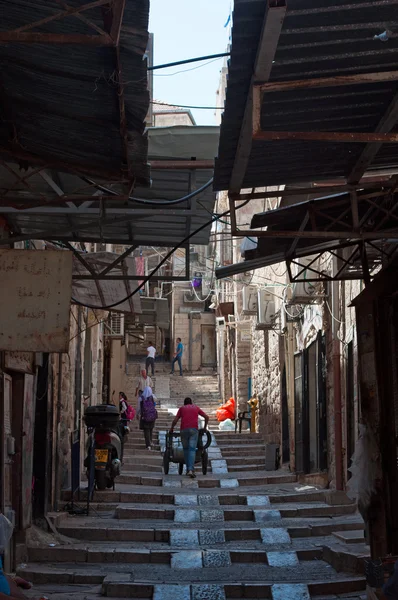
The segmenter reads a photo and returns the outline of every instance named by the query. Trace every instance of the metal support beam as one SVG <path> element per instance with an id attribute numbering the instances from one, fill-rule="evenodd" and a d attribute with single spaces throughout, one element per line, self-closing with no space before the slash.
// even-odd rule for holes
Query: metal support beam
<path id="1" fill-rule="evenodd" d="M 379 188 L 384 189 L 392 188 L 396 184 L 387 178 L 384 182 L 371 182 L 363 181 L 357 184 L 342 184 L 337 183 L 334 185 L 316 185 L 313 187 L 308 187 L 289 189 L 256 192 L 252 193 L 229 194 L 229 199 L 235 201 L 251 199 L 255 200 L 258 199 L 283 197 L 316 194 L 332 194 L 349 191 L 353 189 L 375 189 Z"/>
<path id="2" fill-rule="evenodd" d="M 136 275 L 132 276 L 126 275 L 111 276 L 113 275 L 103 276 L 99 274 L 94 276 L 92 275 L 73 275 L 72 280 L 81 280 L 104 281 L 142 281 L 147 275 Z M 151 280 L 166 281 L 170 282 L 177 281 L 185 281 L 189 280 L 189 277 L 183 276 L 163 276 L 154 274 L 151 278 Z"/>
<path id="3" fill-rule="evenodd" d="M 165 159 L 165 160 L 150 160 L 150 166 L 152 170 L 187 170 L 185 169 L 214 170 L 214 160 L 170 160 Z"/>
<path id="4" fill-rule="evenodd" d="M 379 239 L 393 239 L 398 241 L 398 226 L 395 228 L 390 230 L 370 232 L 340 231 L 327 231 L 323 230 L 317 231 L 310 230 L 306 231 L 288 230 L 290 231 L 268 230 L 255 230 L 250 229 L 246 230 L 231 231 L 231 236 L 242 237 L 250 236 L 255 237 L 278 238 L 284 239 L 287 238 L 318 239 L 366 240 Z"/>
<path id="5" fill-rule="evenodd" d="M 392 71 L 369 73 L 363 73 L 352 75 L 335 76 L 331 77 L 310 79 L 305 79 L 290 81 L 279 81 L 260 83 L 256 83 L 255 87 L 259 89 L 262 93 L 288 91 L 300 89 L 308 89 L 345 86 L 386 82 L 397 82 L 398 78 L 398 70 Z"/>
<path id="6" fill-rule="evenodd" d="M 359 181 L 372 162 L 382 146 L 382 143 L 373 143 L 367 145 L 362 152 L 347 179 L 348 183 L 355 184 Z M 390 132 L 391 130 L 396 124 L 398 120 L 398 94 L 396 94 L 374 132 L 383 133 Z"/>
<path id="7" fill-rule="evenodd" d="M 62 45 L 67 44 L 73 44 L 89 46 L 116 46 L 110 36 L 106 35 L 69 34 L 41 33 L 33 32 L 21 33 L 9 31 L 11 32 L 2 31 L 0 34 L 0 44 L 17 43 L 24 43 L 29 44 L 33 43 L 44 44 L 58 44 Z"/>
<path id="8" fill-rule="evenodd" d="M 124 181 L 120 170 L 110 171 L 100 166 L 96 167 L 79 162 L 73 163 L 68 162 L 51 158 L 46 158 L 24 151 L 22 147 L 19 149 L 0 146 L 0 156 L 4 157 L 13 162 L 25 161 L 30 165 L 41 165 L 47 168 L 54 169 L 65 173 L 65 171 L 86 176 L 93 176 L 101 178 L 101 180 L 108 180 L 120 182 Z"/>
<path id="9" fill-rule="evenodd" d="M 242 186 L 251 152 L 253 123 L 253 85 L 259 81 L 268 81 L 271 71 L 286 11 L 286 1 L 281 1 L 279 6 L 271 6 L 268 0 L 259 44 L 252 75 L 237 148 L 229 186 L 230 192 L 239 192 Z"/>
<path id="10" fill-rule="evenodd" d="M 124 252 L 119 256 L 109 265 L 102 271 L 101 271 L 99 275 L 103 276 L 110 272 L 113 269 L 119 264 L 128 256 L 139 246 L 135 245 L 132 245 L 134 246 L 131 246 Z"/>
<path id="11" fill-rule="evenodd" d="M 398 133 L 363 133 L 353 132 L 305 131 L 264 131 L 258 128 L 260 125 L 260 118 L 259 117 L 253 117 L 253 121 L 258 129 L 253 130 L 253 139 L 265 141 L 288 140 L 315 141 L 349 143 L 398 143 Z"/>
<path id="12" fill-rule="evenodd" d="M 126 0 L 117 0 L 113 2 L 112 13 L 112 23 L 110 31 L 110 35 L 116 46 L 118 46 L 120 38 L 121 27 L 122 27 L 123 16 L 125 8 Z"/>

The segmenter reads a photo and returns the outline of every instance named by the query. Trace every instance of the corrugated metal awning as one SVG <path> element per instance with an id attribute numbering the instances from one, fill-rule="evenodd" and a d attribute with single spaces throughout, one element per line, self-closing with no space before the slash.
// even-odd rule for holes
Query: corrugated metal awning
<path id="1" fill-rule="evenodd" d="M 216 269 L 217 279 L 286 261 L 292 281 L 328 279 L 332 278 L 313 264 L 306 268 L 304 263 L 297 259 L 317 255 L 316 261 L 326 252 L 334 252 L 341 262 L 341 270 L 334 279 L 369 279 L 392 257 L 396 250 L 398 241 L 398 215 L 395 210 L 398 205 L 398 194 L 389 188 L 382 190 L 376 187 L 363 190 L 357 193 L 340 193 L 298 203 L 254 215 L 251 222 L 250 236 L 257 235 L 257 248 L 244 251 L 245 261 Z M 291 270 L 292 264 L 297 266 L 296 273 Z"/>
<path id="2" fill-rule="evenodd" d="M 160 206 L 131 202 L 125 189 L 102 180 L 96 182 L 119 195 L 103 192 L 98 192 L 94 186 L 71 174 L 30 171 L 26 172 L 13 165 L 0 166 L 0 184 L 6 191 L 0 200 L 0 214 L 5 217 L 16 241 L 31 239 L 109 243 L 149 246 L 173 246 L 210 220 L 214 209 L 215 195 L 210 186 L 198 196 L 175 205 L 166 202 L 180 198 L 201 187 L 212 178 L 213 169 L 158 169 L 151 172 L 152 184 L 150 188 L 135 188 L 133 195 L 142 199 L 166 201 Z M 149 130 L 150 151 L 157 160 L 169 160 L 213 159 L 217 148 L 219 132 L 219 127 L 175 127 Z M 210 224 L 191 239 L 191 243 L 207 245 L 209 240 Z M 13 168 L 14 176 L 8 167 Z"/>
<path id="3" fill-rule="evenodd" d="M 397 132 L 398 98 L 398 71 L 397 4 L 395 0 L 376 0 L 370 3 L 359 0 L 299 0 L 293 1 L 235 0 L 233 20 L 231 57 L 229 62 L 227 94 L 215 172 L 215 189 L 239 192 L 240 189 L 339 178 L 359 181 L 366 169 L 378 171 L 398 165 L 398 144 L 338 140 L 339 135 L 348 132 L 355 134 Z M 253 139 L 253 124 L 256 114 L 261 131 L 275 134 L 301 132 L 324 134 L 323 139 Z M 325 141 L 327 131 L 336 133 L 336 141 Z M 260 83 L 262 92 L 257 98 L 253 91 Z M 343 83 L 336 78 L 347 76 Z"/>
<path id="4" fill-rule="evenodd" d="M 129 296 L 137 289 L 139 282 L 130 280 L 82 279 L 78 278 L 99 275 L 121 256 L 110 252 L 97 252 L 95 253 L 80 253 L 88 268 L 74 254 L 73 259 L 72 290 L 72 298 L 83 304 L 100 308 L 110 306 Z M 136 259 L 132 257 L 126 257 L 109 271 L 109 276 L 136 276 Z M 141 307 L 140 294 L 136 293 L 130 298 L 111 309 L 115 312 L 123 312 L 141 314 Z"/>

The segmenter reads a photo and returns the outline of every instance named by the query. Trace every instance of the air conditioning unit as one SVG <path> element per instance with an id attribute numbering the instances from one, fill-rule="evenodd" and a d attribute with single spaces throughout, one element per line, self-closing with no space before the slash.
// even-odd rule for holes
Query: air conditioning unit
<path id="1" fill-rule="evenodd" d="M 271 293 L 266 290 L 258 290 L 258 304 L 257 325 L 257 329 L 270 329 L 274 326 L 276 319 L 276 313 L 274 297 Z"/>
<path id="2" fill-rule="evenodd" d="M 121 313 L 112 312 L 109 321 L 109 329 L 106 334 L 110 337 L 124 337 L 124 315 Z"/>
<path id="3" fill-rule="evenodd" d="M 141 300 L 141 305 L 142 313 L 147 314 L 155 313 L 156 311 L 156 298 L 152 297 L 142 297 Z"/>
<path id="4" fill-rule="evenodd" d="M 256 315 L 258 311 L 258 290 L 257 286 L 245 286 L 242 293 L 243 297 L 243 308 L 242 313 L 245 315 Z"/>
<path id="5" fill-rule="evenodd" d="M 304 281 L 307 279 L 312 279 L 316 278 L 316 273 L 313 271 L 320 271 L 320 259 L 314 260 L 314 256 L 301 257 L 303 258 L 296 259 L 299 264 L 292 263 L 292 271 L 294 276 L 299 275 L 300 279 L 303 280 L 292 284 L 292 292 L 288 301 L 289 303 L 296 304 L 307 304 L 320 303 L 325 296 L 323 292 L 323 284 L 319 281 Z M 304 268 L 308 265 L 310 265 L 309 269 Z"/>

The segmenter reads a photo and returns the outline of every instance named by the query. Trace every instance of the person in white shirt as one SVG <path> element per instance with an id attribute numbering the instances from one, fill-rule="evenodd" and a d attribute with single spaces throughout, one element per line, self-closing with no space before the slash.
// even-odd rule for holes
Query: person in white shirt
<path id="1" fill-rule="evenodd" d="M 146 369 L 149 376 L 149 367 L 151 367 L 152 371 L 152 376 L 154 376 L 154 371 L 156 350 L 153 345 L 152 342 L 149 342 L 149 347 L 147 348 Z"/>
<path id="2" fill-rule="evenodd" d="M 140 376 L 137 382 L 137 386 L 135 392 L 135 394 L 138 398 L 141 393 L 142 393 L 145 388 L 146 387 L 150 387 L 154 390 L 154 386 L 153 383 L 146 370 L 142 368 Z"/>

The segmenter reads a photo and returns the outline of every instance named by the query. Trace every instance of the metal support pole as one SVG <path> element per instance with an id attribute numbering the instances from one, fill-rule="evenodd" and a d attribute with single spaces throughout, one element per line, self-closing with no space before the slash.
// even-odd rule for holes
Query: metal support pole
<path id="1" fill-rule="evenodd" d="M 342 409 L 341 386 L 341 358 L 340 341 L 338 338 L 338 323 L 340 315 L 339 304 L 339 283 L 335 280 L 332 284 L 332 353 L 333 375 L 334 422 L 335 463 L 335 484 L 337 490 L 343 490 L 343 467 L 342 444 Z M 333 256 L 333 273 L 339 271 L 338 256 Z"/>

